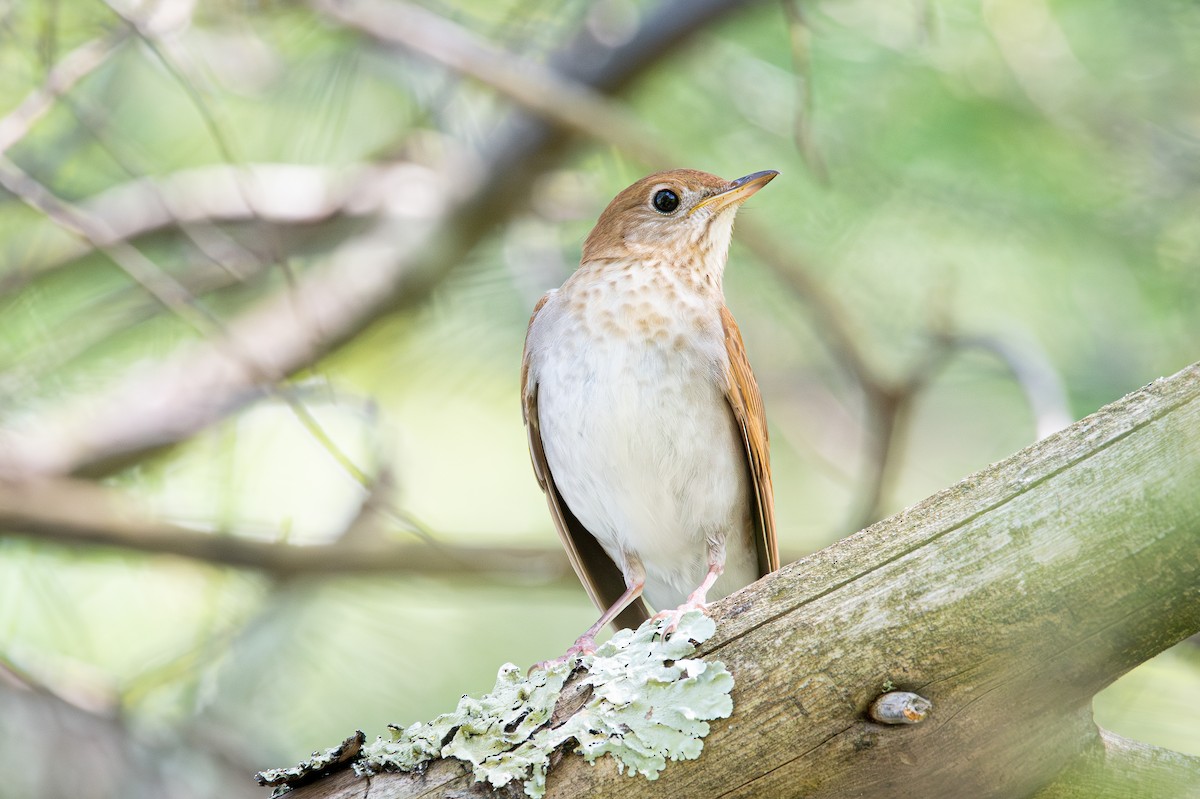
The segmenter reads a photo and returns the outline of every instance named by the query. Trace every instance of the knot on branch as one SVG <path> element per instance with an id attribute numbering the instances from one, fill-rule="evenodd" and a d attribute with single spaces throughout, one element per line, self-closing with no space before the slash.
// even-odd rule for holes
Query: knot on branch
<path id="1" fill-rule="evenodd" d="M 876 722 L 893 725 L 904 724 L 916 724 L 922 722 L 932 708 L 931 701 L 915 693 L 903 691 L 889 691 L 876 698 L 869 708 L 869 717 Z"/>

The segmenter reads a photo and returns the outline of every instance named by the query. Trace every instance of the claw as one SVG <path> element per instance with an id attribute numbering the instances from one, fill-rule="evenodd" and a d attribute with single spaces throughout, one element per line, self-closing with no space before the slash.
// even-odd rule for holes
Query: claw
<path id="1" fill-rule="evenodd" d="M 708 604 L 702 600 L 698 600 L 693 595 L 685 603 L 672 610 L 661 611 L 653 616 L 654 620 L 659 621 L 670 619 L 669 623 L 663 631 L 664 636 L 675 632 L 683 615 L 694 610 L 709 615 Z"/>
<path id="2" fill-rule="evenodd" d="M 569 647 L 564 654 L 556 658 L 536 663 L 531 666 L 527 673 L 531 674 L 535 671 L 548 669 L 566 662 L 579 659 L 587 655 L 595 654 L 595 643 L 594 636 L 586 634 L 576 640 L 574 644 Z"/>
<path id="3" fill-rule="evenodd" d="M 677 629 L 680 620 L 686 612 L 697 610 L 709 616 L 707 599 L 707 594 L 723 571 L 723 553 L 719 560 L 711 559 L 711 552 L 708 573 L 699 586 L 688 596 L 686 601 L 674 610 L 662 611 L 655 615 L 656 620 L 671 619 L 664 632 L 664 636 L 671 634 Z"/>

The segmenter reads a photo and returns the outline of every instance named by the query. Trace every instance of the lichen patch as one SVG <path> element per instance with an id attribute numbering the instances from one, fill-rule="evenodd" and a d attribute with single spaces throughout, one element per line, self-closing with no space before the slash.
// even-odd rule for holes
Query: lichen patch
<path id="1" fill-rule="evenodd" d="M 579 751 L 590 763 L 603 756 L 613 757 L 620 771 L 654 780 L 670 761 L 698 758 L 711 721 L 731 714 L 733 678 L 722 663 L 690 658 L 697 644 L 713 635 L 714 621 L 695 611 L 684 616 L 670 638 L 662 639 L 664 621 L 648 621 L 635 631 L 622 631 L 581 661 L 586 671 L 579 682 L 592 688 L 591 698 L 575 713 L 553 727 L 550 718 L 573 665 L 565 662 L 524 677 L 514 664 L 501 667 L 493 690 L 481 698 L 463 697 L 455 711 L 406 728 L 390 727 L 390 735 L 364 747 L 363 757 L 353 766 L 359 775 L 414 770 L 437 758 L 455 758 L 471 764 L 475 780 L 499 787 L 519 780 L 528 796 L 538 799 L 544 794 L 546 774 L 552 753 L 559 749 Z"/>

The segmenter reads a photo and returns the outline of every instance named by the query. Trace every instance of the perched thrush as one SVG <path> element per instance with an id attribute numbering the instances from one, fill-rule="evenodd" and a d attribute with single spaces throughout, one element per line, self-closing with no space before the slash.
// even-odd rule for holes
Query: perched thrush
<path id="1" fill-rule="evenodd" d="M 636 626 L 649 616 L 641 598 L 676 622 L 682 613 L 737 590 L 778 567 L 766 422 L 760 394 L 745 353 L 740 332 L 724 301 L 722 281 L 735 216 L 740 205 L 779 173 L 764 170 L 730 182 L 700 171 L 682 169 L 652 174 L 624 190 L 609 204 L 585 242 L 579 269 L 557 290 L 551 290 L 537 303 L 528 329 L 522 367 L 523 408 L 534 469 L 575 572 L 604 614 L 570 648 L 567 655 L 590 652 L 603 625 Z"/>

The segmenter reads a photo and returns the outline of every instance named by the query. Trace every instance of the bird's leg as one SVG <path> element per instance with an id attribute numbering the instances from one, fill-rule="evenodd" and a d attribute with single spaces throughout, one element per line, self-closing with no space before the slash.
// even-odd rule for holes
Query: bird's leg
<path id="1" fill-rule="evenodd" d="M 538 669 L 543 669 L 585 655 L 594 654 L 596 645 L 595 636 L 643 593 L 645 581 L 644 567 L 636 556 L 626 554 L 626 566 L 623 570 L 627 587 L 625 592 L 604 612 L 596 622 L 577 638 L 564 654 L 554 659 L 537 663 L 530 668 L 531 672 Z"/>
<path id="2" fill-rule="evenodd" d="M 707 610 L 707 593 L 712 587 L 723 572 L 723 563 L 709 563 L 709 569 L 703 581 L 689 596 L 686 602 L 681 608 Z"/>
<path id="3" fill-rule="evenodd" d="M 707 613 L 707 594 L 724 571 L 725 547 L 723 539 L 709 538 L 707 550 L 708 558 L 708 570 L 706 575 L 699 586 L 690 594 L 685 602 L 673 610 L 663 611 L 656 614 L 655 619 L 671 619 L 665 631 L 668 634 L 674 631 L 683 615 L 689 611 L 696 610 Z"/>
<path id="4" fill-rule="evenodd" d="M 577 655 L 594 654 L 595 648 L 595 636 L 620 613 L 630 604 L 640 596 L 644 587 L 644 579 L 630 586 L 614 604 L 608 608 L 600 618 L 580 636 L 572 646 L 568 648 L 566 656 L 569 657 Z"/>

